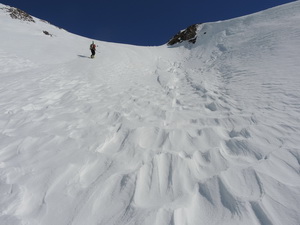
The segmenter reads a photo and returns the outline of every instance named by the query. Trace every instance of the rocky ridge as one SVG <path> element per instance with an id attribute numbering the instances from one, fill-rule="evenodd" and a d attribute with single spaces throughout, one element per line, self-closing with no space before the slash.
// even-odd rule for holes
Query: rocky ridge
<path id="1" fill-rule="evenodd" d="M 197 38 L 197 29 L 199 24 L 194 24 L 183 30 L 179 32 L 168 41 L 167 45 L 171 46 L 175 44 L 180 43 L 184 41 L 187 41 L 194 44 L 196 42 Z"/>
<path id="2" fill-rule="evenodd" d="M 25 21 L 31 22 L 35 22 L 35 21 L 32 16 L 27 13 L 24 11 L 20 9 L 12 7 L 4 7 L 6 8 L 1 8 L 7 11 L 11 17 L 11 18 L 20 20 Z"/>

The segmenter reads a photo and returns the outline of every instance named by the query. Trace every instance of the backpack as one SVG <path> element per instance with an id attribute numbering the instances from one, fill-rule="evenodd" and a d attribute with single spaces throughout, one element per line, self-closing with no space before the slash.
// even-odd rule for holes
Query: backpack
<path id="1" fill-rule="evenodd" d="M 95 50 L 96 47 L 95 44 L 91 44 L 90 46 L 90 50 Z"/>

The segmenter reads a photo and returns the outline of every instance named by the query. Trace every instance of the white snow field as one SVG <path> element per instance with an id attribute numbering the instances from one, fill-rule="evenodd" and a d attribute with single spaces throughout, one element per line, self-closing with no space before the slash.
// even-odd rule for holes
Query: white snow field
<path id="1" fill-rule="evenodd" d="M 93 40 L 72 34 L 35 18 L 35 23 L 12 19 L 4 5 L 0 5 L 0 225 L 300 225 L 300 22 L 300 0 L 295 2 L 236 19 L 199 25 L 197 42 L 193 44 L 185 42 L 174 46 L 142 47 L 96 41 L 98 47 L 95 59 L 90 59 L 89 45 Z M 42 31 L 47 31 L 53 36 L 45 35 Z"/>

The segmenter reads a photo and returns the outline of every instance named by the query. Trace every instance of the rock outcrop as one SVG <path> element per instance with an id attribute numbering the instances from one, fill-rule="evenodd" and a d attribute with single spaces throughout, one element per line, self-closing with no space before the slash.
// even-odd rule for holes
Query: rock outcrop
<path id="1" fill-rule="evenodd" d="M 6 11 L 10 13 L 11 18 L 16 19 L 17 19 L 30 22 L 35 22 L 35 21 L 32 16 L 29 15 L 29 14 L 22 10 L 12 7 L 8 8 L 6 8 Z"/>
<path id="2" fill-rule="evenodd" d="M 173 38 L 169 40 L 168 45 L 171 46 L 177 43 L 180 43 L 184 41 L 187 41 L 191 43 L 195 43 L 197 38 L 197 32 L 198 24 L 194 24 L 176 34 Z"/>

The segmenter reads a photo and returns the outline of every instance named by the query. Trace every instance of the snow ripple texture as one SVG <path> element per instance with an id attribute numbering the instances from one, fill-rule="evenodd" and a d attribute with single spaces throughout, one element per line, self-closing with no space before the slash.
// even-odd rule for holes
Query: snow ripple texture
<path id="1" fill-rule="evenodd" d="M 300 1 L 251 15 L 227 21 L 199 25 L 197 44 L 182 43 L 174 47 L 140 47 L 100 42 L 95 59 L 90 59 L 88 47 L 91 40 L 71 34 L 39 21 L 34 24 L 12 20 L 0 9 L 0 79 L 0 224 L 7 225 L 84 225 L 227 225 L 272 225 L 281 224 L 300 225 L 300 148 L 300 94 L 299 90 L 300 82 Z M 45 36 L 41 30 L 48 30 L 54 37 Z M 9 47 L 15 42 L 20 45 L 15 48 Z M 37 46 L 33 52 L 30 47 L 33 43 Z"/>

